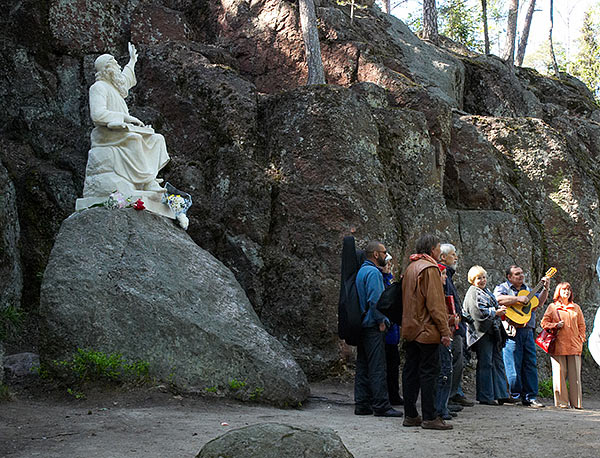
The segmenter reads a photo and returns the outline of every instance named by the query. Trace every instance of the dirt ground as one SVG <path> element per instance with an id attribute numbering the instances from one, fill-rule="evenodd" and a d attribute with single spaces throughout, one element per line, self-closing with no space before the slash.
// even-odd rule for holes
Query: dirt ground
<path id="1" fill-rule="evenodd" d="M 475 406 L 464 410 L 452 422 L 455 430 L 442 432 L 401 427 L 401 419 L 353 416 L 352 384 L 331 382 L 311 385 L 311 398 L 301 408 L 288 410 L 221 399 L 174 395 L 149 388 L 125 392 L 104 392 L 88 393 L 86 399 L 76 400 L 57 393 L 30 394 L 26 391 L 17 392 L 16 400 L 0 403 L 0 457 L 83 457 L 87 458 L 152 457 L 194 457 L 206 442 L 232 429 L 263 422 L 274 422 L 300 426 L 329 427 L 336 431 L 355 457 L 469 457 L 473 456 L 504 457 L 508 456 L 531 457 L 555 456 L 600 457 L 600 396 L 584 395 L 585 410 L 565 410 L 552 407 L 536 409 L 519 406 Z"/>

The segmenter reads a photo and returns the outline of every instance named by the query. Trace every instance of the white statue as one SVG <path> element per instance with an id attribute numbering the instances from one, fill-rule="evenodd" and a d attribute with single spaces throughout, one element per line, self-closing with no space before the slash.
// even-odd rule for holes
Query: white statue
<path id="1" fill-rule="evenodd" d="M 137 84 L 134 69 L 137 58 L 136 48 L 129 42 L 130 60 L 122 71 L 114 57 L 108 54 L 101 55 L 95 60 L 96 82 L 89 88 L 89 101 L 91 118 L 95 126 L 91 134 L 91 148 L 89 152 L 83 194 L 83 198 L 77 200 L 76 209 L 80 210 L 105 201 L 113 192 L 118 191 L 124 196 L 142 200 L 148 210 L 171 218 L 176 218 L 170 207 L 161 202 L 165 189 L 161 186 L 162 180 L 157 178 L 157 174 L 169 161 L 164 137 L 135 117 L 130 115 L 125 100 L 131 87 Z"/>

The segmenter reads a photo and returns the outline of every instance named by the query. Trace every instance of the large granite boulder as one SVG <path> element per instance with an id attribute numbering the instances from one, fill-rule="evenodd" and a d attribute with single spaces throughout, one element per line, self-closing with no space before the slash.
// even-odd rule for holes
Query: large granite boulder
<path id="1" fill-rule="evenodd" d="M 265 128 L 270 134 L 265 141 L 273 167 L 271 223 L 269 239 L 263 251 L 265 262 L 265 296 L 261 312 L 270 331 L 287 344 L 310 375 L 322 373 L 338 360 L 336 298 L 339 293 L 339 255 L 342 237 L 354 230 L 360 245 L 370 238 L 380 238 L 395 251 L 399 245 L 397 224 L 388 198 L 384 172 L 377 150 L 379 132 L 368 104 L 354 92 L 345 88 L 324 86 L 298 89 L 272 97 L 264 103 Z"/>
<path id="2" fill-rule="evenodd" d="M 513 185 L 516 180 L 516 172 L 510 166 L 508 159 L 486 139 L 472 121 L 478 117 L 454 114 L 450 147 L 447 151 L 444 172 L 444 197 L 448 206 L 457 209 L 481 209 L 506 211 L 512 213 L 518 213 L 523 206 L 524 198 Z"/>
<path id="3" fill-rule="evenodd" d="M 271 423 L 265 423 L 241 428 L 230 431 L 219 437 L 208 442 L 196 456 L 196 458 L 295 458 L 299 457 L 308 458 L 349 458 L 354 457 L 346 448 L 337 434 L 329 428 L 301 428 L 283 424 Z"/>
<path id="4" fill-rule="evenodd" d="M 44 320 L 41 359 L 46 360 L 67 358 L 79 347 L 108 353 L 121 352 L 126 359 L 148 361 L 152 375 L 164 380 L 169 379 L 182 390 L 195 391 L 216 388 L 227 391 L 231 381 L 244 382 L 245 386 L 233 394 L 243 397 L 258 396 L 264 401 L 293 405 L 304 400 L 309 395 L 306 377 L 292 357 L 279 342 L 265 331 L 242 289 L 229 269 L 207 252 L 199 248 L 185 232 L 175 227 L 170 221 L 147 212 L 96 208 L 74 214 L 63 223 L 51 255 L 42 285 L 40 311 Z"/>
<path id="5" fill-rule="evenodd" d="M 455 212 L 454 224 L 459 228 L 460 266 L 460 276 L 456 277 L 456 282 L 466 289 L 469 285 L 466 278 L 468 269 L 473 265 L 481 265 L 487 271 L 488 286 L 492 291 L 495 286 L 505 281 L 505 269 L 512 264 L 519 264 L 527 274 L 527 284 L 538 279 L 531 279 L 532 266 L 532 254 L 533 245 L 529 227 L 519 218 L 511 213 L 489 210 L 463 210 Z"/>
<path id="6" fill-rule="evenodd" d="M 464 96 L 464 110 L 472 114 L 491 116 L 508 116 L 512 117 L 527 116 L 540 117 L 543 112 L 541 104 L 538 99 L 526 84 L 522 84 L 515 74 L 513 70 L 509 68 L 506 62 L 495 56 L 478 56 L 473 58 L 463 58 L 465 69 Z"/>
<path id="7" fill-rule="evenodd" d="M 465 70 L 461 61 L 450 53 L 430 43 L 420 40 L 405 23 L 392 15 L 383 13 L 374 7 L 361 11 L 359 20 L 350 20 L 350 4 L 342 5 L 334 1 L 324 1 L 318 11 L 322 41 L 322 51 L 326 58 L 324 63 L 328 83 L 345 84 L 359 82 L 373 82 L 391 90 L 395 96 L 410 99 L 416 88 L 421 91 L 430 93 L 432 98 L 456 108 L 462 108 Z"/>

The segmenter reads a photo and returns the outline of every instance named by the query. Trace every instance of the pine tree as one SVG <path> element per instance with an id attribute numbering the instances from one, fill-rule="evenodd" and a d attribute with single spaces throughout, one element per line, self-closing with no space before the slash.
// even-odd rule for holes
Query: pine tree
<path id="1" fill-rule="evenodd" d="M 522 65 L 529 36 L 530 29 L 533 15 L 535 10 L 535 6 L 536 0 L 530 0 L 529 6 L 526 15 L 518 47 L 516 61 L 517 67 Z"/>
<path id="2" fill-rule="evenodd" d="M 307 85 L 321 84 L 325 84 L 324 70 L 321 55 L 320 43 L 318 33 L 315 9 L 313 0 L 299 0 L 299 9 L 301 26 L 305 47 L 306 59 L 308 70 L 308 78 Z"/>
<path id="3" fill-rule="evenodd" d="M 438 43 L 439 38 L 438 34 L 437 11 L 436 4 L 436 0 L 423 0 L 423 38 L 430 41 L 434 43 Z"/>
<path id="4" fill-rule="evenodd" d="M 572 74 L 582 80 L 594 93 L 597 99 L 600 99 L 600 18 L 597 10 L 591 9 L 585 13 L 579 41 L 579 50 L 575 58 L 575 62 L 568 67 Z"/>
<path id="5" fill-rule="evenodd" d="M 514 64 L 515 45 L 516 37 L 517 20 L 518 12 L 518 0 L 509 0 L 509 7 L 507 22 L 507 32 L 506 41 L 503 58 L 507 61 L 508 66 L 512 68 Z"/>
<path id="6" fill-rule="evenodd" d="M 487 1 L 488 0 L 481 0 L 482 17 L 482 21 L 484 38 L 484 53 L 489 56 L 490 53 L 490 44 L 488 24 Z"/>
<path id="7" fill-rule="evenodd" d="M 471 49 L 473 49 L 479 45 L 477 38 L 479 15 L 473 7 L 469 8 L 464 0 L 445 0 L 438 8 L 439 29 L 441 34 L 450 38 L 455 41 L 464 45 Z"/>

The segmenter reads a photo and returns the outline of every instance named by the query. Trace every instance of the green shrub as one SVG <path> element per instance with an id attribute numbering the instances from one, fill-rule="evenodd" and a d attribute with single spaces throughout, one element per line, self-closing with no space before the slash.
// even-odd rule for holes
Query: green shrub
<path id="1" fill-rule="evenodd" d="M 0 401 L 9 401 L 13 399 L 13 395 L 7 386 L 1 383 L 0 384 Z"/>
<path id="2" fill-rule="evenodd" d="M 253 401 L 257 401 L 260 398 L 264 391 L 264 388 L 258 387 L 257 387 L 250 393 L 249 398 L 249 399 Z"/>
<path id="3" fill-rule="evenodd" d="M 539 382 L 538 387 L 538 391 L 540 396 L 544 398 L 553 398 L 554 396 L 554 392 L 553 387 L 552 378 L 549 378 Z"/>
<path id="4" fill-rule="evenodd" d="M 234 378 L 229 381 L 229 385 L 232 390 L 237 391 L 245 387 L 246 386 L 246 382 L 237 380 Z"/>
<path id="5" fill-rule="evenodd" d="M 74 389 L 68 388 L 67 389 L 67 393 L 74 397 L 74 398 L 78 400 L 83 399 L 85 398 L 85 394 L 83 392 L 72 390 Z"/>
<path id="6" fill-rule="evenodd" d="M 10 305 L 0 307 L 0 341 L 3 341 L 10 337 L 14 336 L 17 332 L 22 324 L 23 318 L 23 312 L 18 308 L 14 306 Z"/>
<path id="7" fill-rule="evenodd" d="M 46 378 L 54 378 L 63 379 L 69 382 L 83 383 L 88 382 L 99 382 L 99 381 L 120 383 L 127 382 L 135 382 L 147 380 L 149 371 L 149 363 L 145 361 L 139 361 L 129 362 L 119 353 L 107 354 L 103 352 L 78 348 L 76 352 L 70 360 L 54 361 L 49 365 L 40 368 L 40 374 L 45 374 Z"/>

